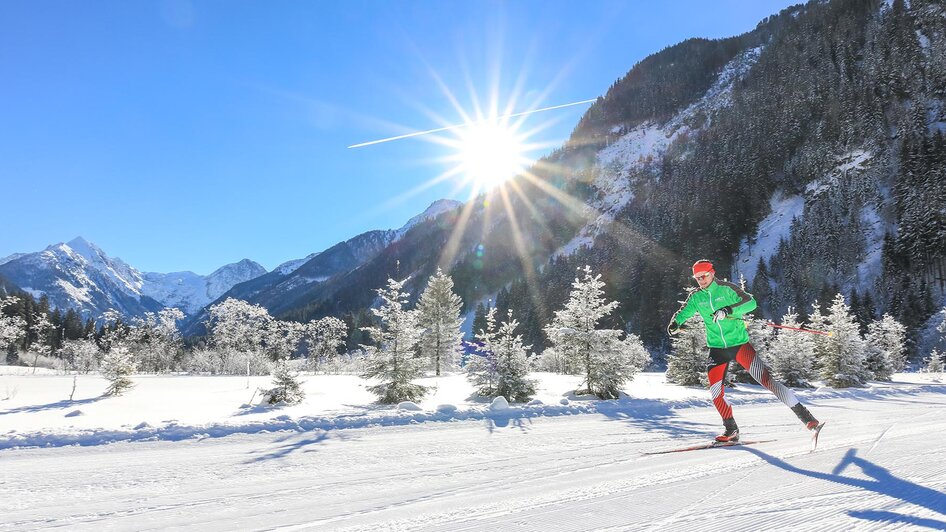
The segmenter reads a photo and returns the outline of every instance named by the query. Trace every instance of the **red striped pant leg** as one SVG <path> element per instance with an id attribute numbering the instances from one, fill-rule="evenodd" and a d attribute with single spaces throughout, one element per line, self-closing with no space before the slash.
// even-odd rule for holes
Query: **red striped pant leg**
<path id="1" fill-rule="evenodd" d="M 724 394 L 723 382 L 728 366 L 728 362 L 711 367 L 708 371 L 710 390 L 713 402 L 721 417 L 725 420 L 733 418 L 732 409 L 726 400 Z"/>
<path id="2" fill-rule="evenodd" d="M 736 359 L 750 374 L 757 382 L 766 388 L 779 398 L 782 402 L 791 408 L 800 403 L 793 391 L 774 379 L 771 375 L 769 370 L 761 358 L 757 356 L 756 352 L 750 343 L 741 345 L 737 353 Z"/>

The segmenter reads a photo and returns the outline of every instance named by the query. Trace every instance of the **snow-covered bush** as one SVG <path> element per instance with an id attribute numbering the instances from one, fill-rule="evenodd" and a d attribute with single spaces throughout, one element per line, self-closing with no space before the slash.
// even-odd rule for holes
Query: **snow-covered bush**
<path id="1" fill-rule="evenodd" d="M 563 309 L 556 312 L 552 322 L 545 329 L 554 349 L 568 360 L 567 367 L 576 367 L 585 375 L 584 389 L 576 390 L 576 394 L 583 393 L 593 394 L 602 399 L 614 399 L 619 397 L 621 387 L 627 382 L 649 362 L 650 358 L 637 336 L 629 335 L 623 339 L 624 331 L 612 329 L 597 329 L 599 321 L 611 313 L 618 305 L 617 301 L 607 302 L 604 296 L 604 283 L 599 275 L 593 276 L 589 265 L 580 270 L 583 276 L 573 281 L 570 296 Z"/>
<path id="2" fill-rule="evenodd" d="M 379 402 L 386 404 L 396 404 L 402 401 L 418 401 L 426 394 L 427 388 L 411 381 L 424 375 L 425 360 L 414 356 L 421 332 L 417 324 L 416 313 L 404 308 L 410 294 L 401 291 L 405 281 L 397 281 L 388 278 L 388 287 L 376 290 L 382 299 L 381 308 L 371 310 L 381 321 L 381 327 L 367 327 L 362 329 L 378 345 L 374 346 L 362 346 L 368 353 L 364 378 L 377 379 L 381 382 L 367 389 L 379 396 Z"/>
<path id="3" fill-rule="evenodd" d="M 548 347 L 541 354 L 532 357 L 532 366 L 535 371 L 559 373 L 562 374 L 568 374 L 566 357 L 559 351 L 552 347 Z"/>
<path id="4" fill-rule="evenodd" d="M 435 274 L 431 277 L 417 304 L 418 324 L 422 331 L 418 346 L 420 355 L 430 361 L 430 366 L 437 376 L 441 375 L 442 370 L 450 371 L 456 369 L 459 357 L 462 352 L 462 337 L 461 326 L 463 321 L 460 315 L 462 300 L 453 291 L 454 284 L 451 278 L 445 274 L 438 268 Z"/>
<path id="5" fill-rule="evenodd" d="M 184 370 L 191 373 L 204 374 L 220 374 L 225 373 L 223 359 L 218 351 L 214 349 L 205 347 L 196 347 L 189 352 L 184 361 Z"/>

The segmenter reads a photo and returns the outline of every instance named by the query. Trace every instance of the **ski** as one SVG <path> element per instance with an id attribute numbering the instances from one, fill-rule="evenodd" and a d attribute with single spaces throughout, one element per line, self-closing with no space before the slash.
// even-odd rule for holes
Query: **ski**
<path id="1" fill-rule="evenodd" d="M 819 436 L 822 429 L 826 422 L 820 422 L 813 430 L 812 440 L 811 447 L 811 451 L 809 452 L 814 452 L 817 448 Z"/>
<path id="2" fill-rule="evenodd" d="M 709 443 L 680 448 L 646 452 L 643 452 L 644 455 L 652 455 L 674 453 L 716 448 L 758 444 L 772 442 L 777 440 L 770 440 L 741 441 L 735 442 L 718 442 L 714 441 Z"/>

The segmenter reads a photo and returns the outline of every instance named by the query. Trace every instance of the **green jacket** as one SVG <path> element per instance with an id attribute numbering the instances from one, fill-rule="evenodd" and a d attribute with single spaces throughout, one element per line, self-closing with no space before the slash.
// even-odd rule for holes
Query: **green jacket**
<path id="1" fill-rule="evenodd" d="M 725 319 L 714 323 L 712 317 L 715 311 L 726 307 L 731 311 L 728 318 L 738 318 L 755 309 L 757 304 L 753 297 L 738 286 L 726 281 L 715 280 L 705 289 L 700 289 L 692 292 L 683 306 L 672 318 L 680 326 L 695 314 L 699 313 L 703 320 L 706 330 L 706 340 L 709 347 L 723 348 L 736 346 L 749 342 L 746 322 L 736 319 Z"/>

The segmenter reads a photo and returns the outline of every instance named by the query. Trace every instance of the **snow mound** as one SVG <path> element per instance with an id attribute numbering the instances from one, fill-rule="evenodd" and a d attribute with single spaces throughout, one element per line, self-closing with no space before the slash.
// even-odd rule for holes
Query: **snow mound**
<path id="1" fill-rule="evenodd" d="M 84 415 L 84 411 L 77 409 L 65 414 L 64 418 L 65 417 L 75 417 Z"/>
<path id="2" fill-rule="evenodd" d="M 397 404 L 397 409 L 403 411 L 424 411 L 421 407 L 415 403 L 411 401 L 404 401 Z"/>
<path id="3" fill-rule="evenodd" d="M 492 402 L 489 409 L 493 411 L 497 411 L 508 410 L 510 406 L 506 398 L 502 396 L 497 396 Z"/>

